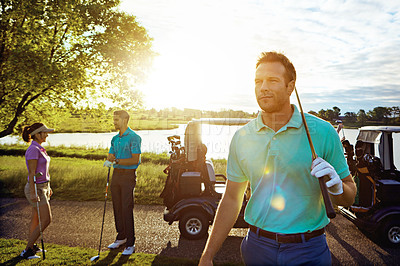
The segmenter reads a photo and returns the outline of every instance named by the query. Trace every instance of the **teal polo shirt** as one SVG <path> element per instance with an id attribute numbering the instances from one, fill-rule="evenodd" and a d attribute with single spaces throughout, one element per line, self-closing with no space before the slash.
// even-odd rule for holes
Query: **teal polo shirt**
<path id="1" fill-rule="evenodd" d="M 141 137 L 128 127 L 128 128 L 121 136 L 118 134 L 113 137 L 111 141 L 111 146 L 108 153 L 114 154 L 116 158 L 121 159 L 127 159 L 132 157 L 132 154 L 141 154 Z M 140 163 L 140 158 L 139 163 L 135 165 L 114 165 L 114 168 L 127 169 L 137 169 Z"/>
<path id="2" fill-rule="evenodd" d="M 260 112 L 258 117 L 239 129 L 232 138 L 227 165 L 227 176 L 230 181 L 239 182 L 249 181 L 252 193 L 245 211 L 245 219 L 248 223 L 268 231 L 287 234 L 294 233 L 301 233 L 322 228 L 329 223 L 329 219 L 326 215 L 323 199 L 317 178 L 311 175 L 312 154 L 302 120 L 301 115 L 296 106 L 292 105 L 294 111 L 290 121 L 277 132 L 264 125 Z M 310 133 L 317 155 L 331 164 L 342 180 L 350 174 L 344 155 L 343 148 L 337 133 L 331 124 L 327 122 L 309 114 L 305 114 Z"/>

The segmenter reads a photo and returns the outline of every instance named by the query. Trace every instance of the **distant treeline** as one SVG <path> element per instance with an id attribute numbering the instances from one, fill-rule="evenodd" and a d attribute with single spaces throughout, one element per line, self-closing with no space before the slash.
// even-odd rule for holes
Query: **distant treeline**
<path id="1" fill-rule="evenodd" d="M 153 109 L 130 111 L 131 119 L 129 126 L 134 129 L 150 130 L 171 129 L 175 128 L 177 124 L 184 124 L 193 119 L 206 118 L 255 118 L 258 114 L 234 110 L 206 111 L 191 109 L 166 108 L 159 110 Z M 43 118 L 45 123 L 52 127 L 56 128 L 57 132 L 110 132 L 114 130 L 112 119 L 114 108 L 87 108 L 60 108 L 53 110 L 53 114 Z M 308 112 L 334 124 L 338 120 L 342 120 L 347 127 L 358 127 L 366 125 L 400 125 L 400 107 L 376 107 L 370 111 L 360 110 L 356 113 L 352 112 L 346 112 L 342 114 L 340 108 L 336 107 L 326 110 L 322 109 L 318 112 L 312 111 Z"/>
<path id="2" fill-rule="evenodd" d="M 366 112 L 365 110 L 361 109 L 356 113 L 354 112 L 346 112 L 343 114 L 341 114 L 341 109 L 335 106 L 331 109 L 326 110 L 322 109 L 318 112 L 313 111 L 309 111 L 309 113 L 319 117 L 332 123 L 336 123 L 337 120 L 342 120 L 342 122 L 346 124 L 351 126 L 358 127 L 368 125 L 400 125 L 400 106 L 388 107 L 376 107 L 372 110 Z"/>
<path id="3" fill-rule="evenodd" d="M 214 111 L 204 111 L 186 108 L 182 110 L 177 108 L 168 108 L 157 110 L 153 108 L 148 110 L 127 110 L 131 116 L 129 126 L 135 130 L 155 130 L 172 129 L 178 127 L 178 124 L 185 124 L 193 119 L 206 118 L 252 118 L 256 117 L 256 113 L 251 114 L 243 111 L 228 110 Z M 42 121 L 49 126 L 55 128 L 58 133 L 83 132 L 109 132 L 114 131 L 113 120 L 113 113 L 117 108 L 105 108 L 105 105 L 99 105 L 99 107 L 93 108 L 86 107 L 84 108 L 61 108 L 53 109 L 51 115 L 42 116 L 38 120 Z M 16 128 L 19 133 L 22 129 L 22 125 Z"/>

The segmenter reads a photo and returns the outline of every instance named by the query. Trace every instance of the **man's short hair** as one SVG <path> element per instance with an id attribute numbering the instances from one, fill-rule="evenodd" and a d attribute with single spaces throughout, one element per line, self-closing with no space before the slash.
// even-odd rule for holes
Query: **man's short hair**
<path id="1" fill-rule="evenodd" d="M 117 110 L 116 112 L 115 110 L 113 114 L 116 116 L 118 116 L 122 119 L 127 119 L 127 122 L 129 122 L 130 117 L 128 113 L 124 110 Z"/>
<path id="2" fill-rule="evenodd" d="M 284 55 L 280 53 L 273 51 L 271 52 L 262 52 L 258 59 L 256 66 L 256 69 L 260 64 L 270 62 L 280 62 L 284 66 L 286 71 L 285 76 L 285 80 L 287 84 L 292 80 L 296 81 L 296 71 L 291 61 Z"/>

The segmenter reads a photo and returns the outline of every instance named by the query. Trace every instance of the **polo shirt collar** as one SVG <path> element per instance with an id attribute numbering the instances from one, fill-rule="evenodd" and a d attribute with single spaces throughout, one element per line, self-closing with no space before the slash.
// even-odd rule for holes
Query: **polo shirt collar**
<path id="1" fill-rule="evenodd" d="M 262 112 L 263 111 L 259 111 L 258 115 L 255 122 L 256 130 L 257 132 L 261 131 L 264 127 L 267 128 L 267 126 L 263 123 L 261 114 Z"/>
<path id="2" fill-rule="evenodd" d="M 39 143 L 34 140 L 33 140 L 31 144 L 32 145 L 39 147 L 40 149 L 44 149 Z"/>
<path id="3" fill-rule="evenodd" d="M 120 137 L 125 136 L 131 133 L 132 132 L 132 128 L 131 130 L 129 126 L 121 136 L 120 134 Z M 119 133 L 118 134 L 119 136 Z"/>
<path id="4" fill-rule="evenodd" d="M 295 104 L 290 105 L 293 107 L 293 113 L 291 118 L 287 124 L 281 128 L 278 132 L 283 131 L 290 127 L 295 128 L 300 128 L 302 124 L 302 118 L 300 113 Z M 258 114 L 258 115 L 255 122 L 256 122 L 255 127 L 256 125 L 256 130 L 257 132 L 261 131 L 264 127 L 267 128 L 269 128 L 263 123 L 261 113 L 262 113 L 261 110 Z"/>
<path id="5" fill-rule="evenodd" d="M 297 108 L 297 106 L 293 104 L 292 105 L 292 106 L 294 109 L 291 119 L 289 121 L 284 127 L 289 128 L 287 127 L 300 128 L 301 126 L 303 121 L 302 120 L 301 114 Z"/>

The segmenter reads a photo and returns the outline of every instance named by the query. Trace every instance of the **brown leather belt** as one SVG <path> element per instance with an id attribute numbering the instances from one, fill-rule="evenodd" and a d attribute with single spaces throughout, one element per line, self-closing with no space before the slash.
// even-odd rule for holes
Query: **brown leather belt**
<path id="1" fill-rule="evenodd" d="M 304 240 L 307 241 L 312 238 L 315 237 L 322 235 L 325 231 L 325 229 L 324 228 L 320 229 L 310 232 L 303 233 L 289 234 L 285 234 L 275 233 L 263 230 L 256 227 L 252 225 L 249 225 L 250 230 L 255 233 L 259 235 L 267 238 L 272 239 L 280 243 L 301 243 L 303 242 L 302 235 L 304 236 Z M 258 234 L 257 232 L 258 229 Z"/>
<path id="2" fill-rule="evenodd" d="M 114 168 L 114 172 L 127 173 L 135 173 L 136 171 L 136 169 L 126 169 L 118 168 Z"/>

